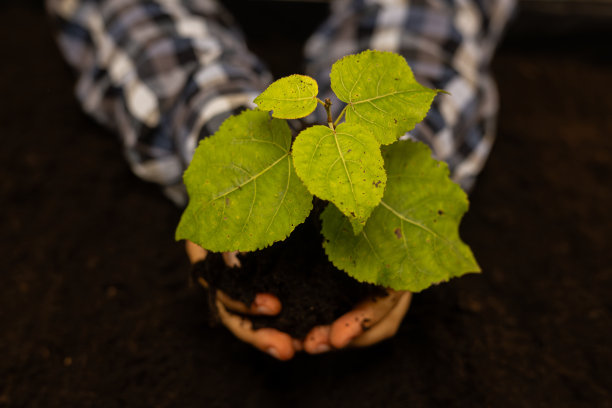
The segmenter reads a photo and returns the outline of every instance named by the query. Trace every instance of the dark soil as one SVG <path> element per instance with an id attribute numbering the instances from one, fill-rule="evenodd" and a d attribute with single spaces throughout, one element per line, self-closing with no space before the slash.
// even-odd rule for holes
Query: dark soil
<path id="1" fill-rule="evenodd" d="M 385 296 L 386 292 L 380 287 L 359 282 L 337 269 L 328 261 L 323 249 L 319 223 L 317 221 L 318 214 L 313 214 L 291 234 L 289 238 L 263 250 L 245 254 L 240 256 L 242 268 L 227 268 L 220 254 L 210 254 L 207 259 L 195 265 L 194 274 L 201 276 L 214 287 L 221 289 L 234 298 L 242 301 L 247 305 L 252 303 L 256 293 L 272 293 L 280 299 L 283 308 L 280 314 L 274 317 L 262 316 L 250 318 L 255 328 L 272 327 L 290 334 L 293 338 L 303 339 L 313 327 L 330 323 L 352 308 L 356 303 L 368 297 L 374 299 Z"/>
<path id="2" fill-rule="evenodd" d="M 612 327 L 612 188 L 612 66 L 609 25 L 606 36 L 582 30 L 542 37 L 541 31 L 555 24 L 554 19 L 540 20 L 537 31 L 510 32 L 493 63 L 502 101 L 496 145 L 471 197 L 471 206 L 461 228 L 463 239 L 471 245 L 483 271 L 430 288 L 414 296 L 410 309 L 395 338 L 371 348 L 311 356 L 302 354 L 283 364 L 239 341 L 222 327 L 209 327 L 206 297 L 189 285 L 189 267 L 183 245 L 172 240 L 181 213 L 158 190 L 132 175 L 115 138 L 81 113 L 73 94 L 73 77 L 59 56 L 40 4 L 23 0 L 12 0 L 13 7 L 0 4 L 0 210 L 0 407 L 295 407 L 299 408 L 326 407 L 611 407 Z M 266 27 L 278 28 L 268 21 L 257 29 L 258 49 L 284 62 L 273 41 L 300 43 L 289 29 L 274 36 L 258 35 Z M 284 25 L 307 19 L 310 4 L 283 3 Z M 257 15 L 260 2 L 242 2 L 246 14 Z M 277 73 L 290 69 L 278 64 Z"/>

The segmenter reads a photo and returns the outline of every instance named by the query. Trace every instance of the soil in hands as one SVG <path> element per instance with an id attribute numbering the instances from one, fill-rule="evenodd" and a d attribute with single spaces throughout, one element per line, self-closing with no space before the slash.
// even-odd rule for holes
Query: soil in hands
<path id="1" fill-rule="evenodd" d="M 249 317 L 252 321 L 255 329 L 266 327 L 275 328 L 291 335 L 295 338 L 303 339 L 313 327 L 330 323 L 351 309 L 361 300 L 386 296 L 386 292 L 381 288 L 374 285 L 359 282 L 334 267 L 328 260 L 323 249 L 318 216 L 313 213 L 306 222 L 297 227 L 288 239 L 262 250 L 240 255 L 241 268 L 229 268 L 224 264 L 221 254 L 211 252 L 206 260 L 194 265 L 194 277 L 202 276 L 211 286 L 222 290 L 233 298 L 248 304 L 252 303 L 256 293 L 272 293 L 280 299 L 283 307 L 280 314 L 273 317 L 265 316 Z"/>

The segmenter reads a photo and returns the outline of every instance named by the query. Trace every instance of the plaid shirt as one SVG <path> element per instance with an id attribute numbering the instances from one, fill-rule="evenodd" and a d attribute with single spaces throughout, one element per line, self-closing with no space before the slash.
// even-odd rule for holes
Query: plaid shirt
<path id="1" fill-rule="evenodd" d="M 179 205 L 184 205 L 187 199 L 181 176 L 190 161 L 199 140 L 213 133 L 225 118 L 247 107 L 253 107 L 252 100 L 274 80 L 263 63 L 247 49 L 243 36 L 228 13 L 215 0 L 47 0 L 47 9 L 58 24 L 58 43 L 66 59 L 78 74 L 76 94 L 84 110 L 94 118 L 120 135 L 127 158 L 135 174 L 148 181 L 159 183 L 170 198 Z M 419 82 L 427 86 L 446 90 L 452 94 L 437 97 L 425 120 L 406 136 L 423 141 L 432 148 L 435 157 L 448 163 L 453 179 L 469 190 L 489 154 L 494 138 L 498 103 L 496 89 L 488 69 L 493 52 L 514 5 L 512 0 L 338 0 L 333 2 L 328 20 L 311 36 L 305 47 L 306 73 L 317 80 L 323 97 L 331 95 L 329 76 L 331 65 L 340 57 L 367 49 L 375 49 L 399 53 L 405 57 Z M 339 110 L 343 107 L 337 102 L 333 107 Z"/>

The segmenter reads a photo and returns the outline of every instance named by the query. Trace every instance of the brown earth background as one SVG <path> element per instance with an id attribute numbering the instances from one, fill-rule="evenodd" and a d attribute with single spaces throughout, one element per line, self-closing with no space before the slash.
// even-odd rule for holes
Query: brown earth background
<path id="1" fill-rule="evenodd" d="M 612 407 L 612 247 L 612 94 L 612 20 L 607 15 L 548 13 L 528 2 L 513 23 L 493 63 L 502 98 L 497 144 L 472 196 L 471 210 L 462 223 L 462 237 L 471 245 L 484 271 L 434 287 L 417 295 L 396 337 L 375 347 L 313 357 L 301 355 L 287 363 L 279 363 L 241 343 L 223 328 L 209 328 L 206 298 L 188 283 L 188 264 L 182 246 L 172 238 L 180 213 L 156 188 L 131 175 L 116 138 L 81 113 L 73 95 L 73 76 L 60 57 L 40 2 L 22 0 L 0 4 L 0 406 L 15 407 L 463 407 Z M 303 16 L 249 38 L 253 48 L 268 61 L 276 75 L 297 72 L 301 42 L 325 13 L 324 4 L 250 2 L 235 7 L 247 33 L 255 27 L 255 15 L 268 22 L 277 14 Z"/>

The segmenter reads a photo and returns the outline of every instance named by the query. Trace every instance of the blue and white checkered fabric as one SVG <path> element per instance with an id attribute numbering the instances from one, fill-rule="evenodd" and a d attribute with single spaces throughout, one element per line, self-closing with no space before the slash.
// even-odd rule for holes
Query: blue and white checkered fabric
<path id="1" fill-rule="evenodd" d="M 120 135 L 128 160 L 135 174 L 148 181 L 159 183 L 169 197 L 179 205 L 185 205 L 186 197 L 181 175 L 190 161 L 199 139 L 213 133 L 225 118 L 247 107 L 253 107 L 252 101 L 274 79 L 259 59 L 248 50 L 242 34 L 227 11 L 214 0 L 47 0 L 47 9 L 58 25 L 58 41 L 65 58 L 78 74 L 76 94 L 84 110 L 94 118 Z M 494 138 L 498 100 L 495 86 L 489 73 L 489 65 L 493 52 L 514 7 L 514 0 L 337 0 L 332 3 L 331 12 L 326 22 L 316 30 L 305 46 L 306 73 L 319 81 L 322 96 L 329 94 L 329 71 L 333 62 L 345 55 L 368 49 L 392 51 L 404 56 L 412 68 L 418 81 L 427 86 L 447 90 L 451 95 L 438 96 L 425 120 L 406 136 L 424 141 L 431 146 L 436 157 L 448 163 L 454 179 L 466 189 L 470 188 L 489 154 Z M 333 108 L 342 109 L 337 102 Z"/>

